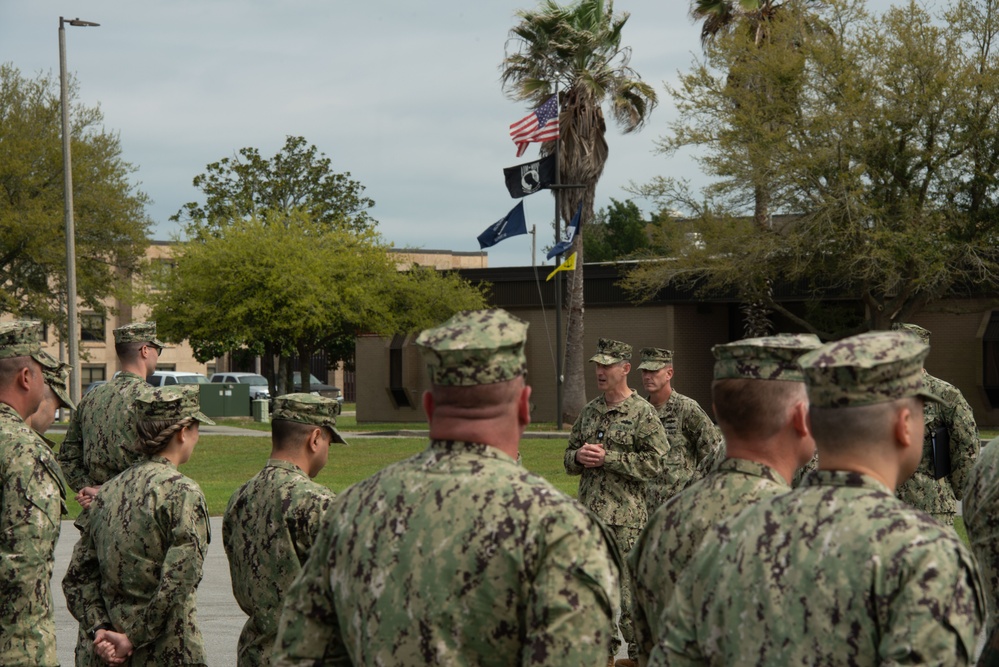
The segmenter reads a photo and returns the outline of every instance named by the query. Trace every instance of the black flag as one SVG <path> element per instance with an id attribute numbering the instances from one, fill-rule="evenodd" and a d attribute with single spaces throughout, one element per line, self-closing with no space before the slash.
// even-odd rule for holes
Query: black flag
<path id="1" fill-rule="evenodd" d="M 555 154 L 527 163 L 504 169 L 505 183 L 512 198 L 521 198 L 545 188 L 555 182 Z"/>

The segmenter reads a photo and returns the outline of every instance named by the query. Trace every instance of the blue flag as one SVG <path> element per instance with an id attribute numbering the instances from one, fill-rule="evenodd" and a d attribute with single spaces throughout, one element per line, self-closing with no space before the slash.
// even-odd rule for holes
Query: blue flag
<path id="1" fill-rule="evenodd" d="M 501 241 L 513 236 L 522 235 L 527 233 L 523 202 L 520 202 L 506 215 L 488 228 L 477 237 L 480 244 L 480 250 L 494 245 Z"/>
<path id="2" fill-rule="evenodd" d="M 551 259 L 556 256 L 564 254 L 571 246 L 578 232 L 580 222 L 582 206 L 581 201 L 577 211 L 571 220 L 566 230 L 566 238 L 555 245 L 548 253 L 546 258 Z"/>

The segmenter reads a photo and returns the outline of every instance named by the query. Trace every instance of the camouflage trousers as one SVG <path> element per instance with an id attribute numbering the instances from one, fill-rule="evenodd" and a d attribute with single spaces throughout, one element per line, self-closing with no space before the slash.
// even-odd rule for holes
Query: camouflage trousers
<path id="1" fill-rule="evenodd" d="M 619 621 L 619 628 L 624 641 L 627 645 L 629 659 L 637 660 L 639 655 L 632 618 L 633 601 L 632 584 L 632 577 L 627 568 L 627 563 L 623 561 L 622 566 L 621 589 L 620 593 L 621 601 L 621 615 Z M 612 525 L 608 527 L 614 535 L 620 552 L 625 559 L 632 549 L 644 526 L 624 526 Z M 621 641 L 615 636 L 612 643 L 612 655 L 616 655 L 620 648 Z"/>

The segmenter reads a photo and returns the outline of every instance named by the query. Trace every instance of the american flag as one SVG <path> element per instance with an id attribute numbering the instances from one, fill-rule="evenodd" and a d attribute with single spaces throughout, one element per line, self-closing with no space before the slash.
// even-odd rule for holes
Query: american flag
<path id="1" fill-rule="evenodd" d="M 517 156 L 522 156 L 530 142 L 545 142 L 557 139 L 559 135 L 558 102 L 554 94 L 547 101 L 526 117 L 510 125 L 510 134 L 518 149 Z"/>

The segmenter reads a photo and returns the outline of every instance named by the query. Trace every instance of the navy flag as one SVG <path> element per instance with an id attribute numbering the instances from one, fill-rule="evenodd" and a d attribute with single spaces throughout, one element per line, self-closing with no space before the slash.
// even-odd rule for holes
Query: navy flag
<path id="1" fill-rule="evenodd" d="M 556 156 L 552 154 L 546 157 L 533 161 L 504 169 L 505 183 L 512 198 L 521 198 L 545 188 L 554 183 L 556 179 Z"/>
<path id="2" fill-rule="evenodd" d="M 506 215 L 488 228 L 477 237 L 480 244 L 480 250 L 494 245 L 501 241 L 513 236 L 522 235 L 527 233 L 523 202 L 520 202 Z"/>
<path id="3" fill-rule="evenodd" d="M 546 258 L 551 259 L 556 256 L 564 254 L 572 245 L 575 238 L 578 233 L 580 222 L 582 206 L 582 202 L 580 202 L 577 211 L 571 220 L 566 230 L 565 238 L 555 245 L 548 253 Z"/>

